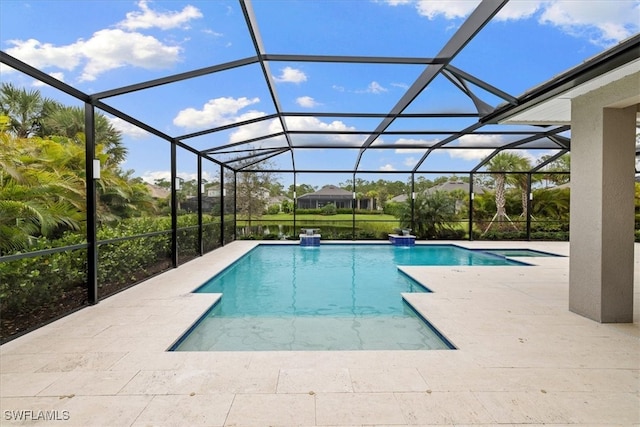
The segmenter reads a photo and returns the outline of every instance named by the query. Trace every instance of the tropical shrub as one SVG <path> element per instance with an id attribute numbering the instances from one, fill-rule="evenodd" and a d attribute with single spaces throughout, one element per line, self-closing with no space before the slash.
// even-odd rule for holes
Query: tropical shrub
<path id="1" fill-rule="evenodd" d="M 322 215 L 327 215 L 327 216 L 331 215 L 335 215 L 337 214 L 337 210 L 335 205 L 333 204 L 328 204 L 324 206 L 321 208 Z"/>
<path id="2" fill-rule="evenodd" d="M 412 217 L 411 199 L 403 204 L 399 217 L 400 223 L 402 228 L 412 228 L 412 233 L 419 239 L 437 239 L 442 230 L 450 228 L 448 223 L 455 219 L 455 200 L 443 191 L 437 191 L 429 195 L 419 194 L 414 201 L 413 212 L 413 222 Z"/>

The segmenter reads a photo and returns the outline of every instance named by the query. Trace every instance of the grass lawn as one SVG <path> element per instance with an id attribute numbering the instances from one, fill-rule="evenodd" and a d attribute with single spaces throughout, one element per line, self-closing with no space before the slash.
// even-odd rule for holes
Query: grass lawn
<path id="1" fill-rule="evenodd" d="M 325 222 L 336 221 L 353 221 L 353 214 L 322 215 L 316 214 L 296 214 L 296 222 L 313 221 Z M 356 214 L 356 221 L 387 222 L 398 222 L 397 218 L 391 215 L 381 214 Z M 264 215 L 259 219 L 251 221 L 270 222 L 284 221 L 290 222 L 294 219 L 293 214 L 279 213 L 281 214 L 269 215 Z M 238 222 L 243 221 L 242 217 L 238 217 Z"/>
<path id="2" fill-rule="evenodd" d="M 330 239 L 342 239 L 350 237 L 353 223 L 353 214 L 324 215 L 316 214 L 296 214 L 296 230 L 293 229 L 293 214 L 276 214 L 274 215 L 264 215 L 258 219 L 252 219 L 251 223 L 252 227 L 265 227 L 278 226 L 278 230 L 284 234 L 297 236 L 300 228 L 321 228 L 323 236 Z M 400 225 L 397 218 L 391 215 L 379 214 L 362 214 L 358 213 L 355 217 L 356 221 L 356 236 L 360 238 L 374 238 L 385 239 L 387 235 Z M 237 223 L 239 227 L 247 226 L 247 221 L 239 217 Z"/>

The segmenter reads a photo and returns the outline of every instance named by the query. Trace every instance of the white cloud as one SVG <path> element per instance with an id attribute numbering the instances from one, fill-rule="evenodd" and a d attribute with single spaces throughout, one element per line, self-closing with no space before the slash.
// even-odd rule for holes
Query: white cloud
<path id="1" fill-rule="evenodd" d="M 286 67 L 282 69 L 281 68 L 281 72 L 280 76 L 273 76 L 276 82 L 281 83 L 294 83 L 298 84 L 307 81 L 307 77 L 303 71 L 290 67 Z"/>
<path id="2" fill-rule="evenodd" d="M 379 170 L 384 171 L 395 171 L 396 169 L 393 165 L 389 164 L 385 164 L 379 168 Z"/>
<path id="3" fill-rule="evenodd" d="M 409 85 L 405 83 L 391 83 L 391 86 L 400 88 L 405 90 L 409 88 Z"/>
<path id="4" fill-rule="evenodd" d="M 447 19 L 456 19 L 465 17 L 473 11 L 479 3 L 479 1 L 473 0 L 420 0 L 416 2 L 416 8 L 419 14 L 426 17 L 431 20 L 435 19 L 437 16 L 442 15 Z"/>
<path id="5" fill-rule="evenodd" d="M 355 128 L 346 125 L 340 121 L 324 122 L 314 117 L 287 117 L 286 122 L 288 130 L 323 131 L 344 131 L 355 130 Z M 243 141 L 266 135 L 282 132 L 282 128 L 278 119 L 274 119 L 243 126 L 237 129 L 230 135 L 229 142 L 231 143 Z M 338 143 L 352 145 L 356 147 L 360 146 L 364 137 L 361 135 L 345 135 L 338 134 L 334 135 L 321 135 L 322 143 Z M 309 135 L 293 135 L 294 144 L 301 144 L 317 142 L 319 137 L 316 135 L 311 134 Z M 284 137 L 281 136 L 255 143 L 261 147 L 276 146 L 284 146 L 285 142 Z"/>
<path id="6" fill-rule="evenodd" d="M 283 130 L 279 120 L 277 118 L 272 120 L 266 120 L 242 126 L 233 131 L 229 138 L 229 142 L 231 143 L 244 141 L 263 136 L 282 132 Z M 256 144 L 261 147 L 265 148 L 271 146 L 282 146 L 286 143 L 283 135 L 271 139 L 258 142 Z"/>
<path id="7" fill-rule="evenodd" d="M 109 70 L 129 65 L 146 69 L 166 69 L 178 61 L 181 48 L 177 46 L 169 46 L 163 44 L 155 38 L 138 33 L 128 33 L 121 30 L 102 30 L 95 33 L 91 39 L 78 43 L 79 51 L 87 60 L 80 80 L 94 80 L 100 74 Z"/>
<path id="8" fill-rule="evenodd" d="M 121 132 L 123 135 L 128 136 L 134 139 L 142 139 L 146 138 L 150 136 L 148 132 L 121 119 L 117 117 L 107 117 L 107 119 L 112 126 L 117 130 Z"/>
<path id="9" fill-rule="evenodd" d="M 332 88 L 333 89 L 339 92 L 345 92 L 345 88 L 342 86 L 337 85 L 333 85 Z"/>
<path id="10" fill-rule="evenodd" d="M 316 106 L 321 105 L 319 103 L 314 100 L 314 98 L 307 96 L 302 96 L 304 97 L 299 97 L 296 99 L 296 103 L 300 106 L 306 108 L 312 108 Z"/>
<path id="11" fill-rule="evenodd" d="M 153 183 L 157 180 L 165 179 L 166 181 L 170 181 L 171 179 L 171 172 L 169 171 L 145 171 L 143 175 L 141 176 L 142 180 L 150 184 L 155 184 Z"/>
<path id="12" fill-rule="evenodd" d="M 418 159 L 414 157 L 407 157 L 403 162 L 405 166 L 409 167 L 413 167 L 418 164 Z"/>
<path id="13" fill-rule="evenodd" d="M 324 122 L 314 117 L 287 117 L 286 122 L 289 130 L 327 131 L 353 131 L 357 129 L 352 126 L 347 126 L 344 122 L 337 120 L 330 122 Z M 365 136 L 361 135 L 345 134 L 337 134 L 335 135 L 322 135 L 321 137 L 324 142 L 336 142 L 340 143 L 351 144 L 358 147 L 363 141 Z M 316 135 L 295 135 L 296 141 L 317 141 L 319 137 Z"/>
<path id="14" fill-rule="evenodd" d="M 462 159 L 467 161 L 476 160 L 481 160 L 493 152 L 495 150 L 489 149 L 445 149 L 441 150 L 437 150 L 436 153 L 441 154 L 448 154 L 452 158 L 457 158 Z"/>
<path id="15" fill-rule="evenodd" d="M 223 35 L 223 34 L 210 29 L 206 29 L 202 32 L 208 35 L 210 35 L 214 37 L 222 37 Z"/>
<path id="16" fill-rule="evenodd" d="M 400 148 L 395 150 L 395 153 L 399 154 L 420 153 L 424 153 L 426 149 L 425 146 L 429 147 L 436 144 L 441 140 L 437 138 L 429 140 L 425 139 L 400 138 L 395 141 L 395 144 L 402 145 L 418 145 L 424 148 L 417 148 L 413 149 L 407 148 Z"/>
<path id="17" fill-rule="evenodd" d="M 543 5 L 543 1 L 527 0 L 518 0 L 516 1 L 512 0 L 505 5 L 496 16 L 496 20 L 512 20 L 527 19 L 533 16 Z"/>
<path id="18" fill-rule="evenodd" d="M 479 146 L 486 147 L 498 147 L 504 144 L 504 141 L 501 135 L 468 134 L 459 138 L 457 146 L 462 147 L 475 147 Z M 439 154 L 447 154 L 452 158 L 462 159 L 467 161 L 484 159 L 487 155 L 491 154 L 494 150 L 490 148 L 489 149 L 472 148 L 468 149 L 444 149 L 435 151 Z"/>
<path id="19" fill-rule="evenodd" d="M 485 146 L 496 147 L 501 146 L 504 142 L 502 135 L 476 134 L 468 134 L 462 136 L 458 138 L 459 146 L 469 146 L 480 145 Z"/>
<path id="20" fill-rule="evenodd" d="M 165 179 L 167 181 L 171 181 L 171 172 L 167 170 L 160 170 L 158 171 L 145 171 L 143 175 L 141 176 L 142 180 L 152 185 L 157 180 Z M 177 171 L 176 175 L 180 178 L 185 181 L 197 180 L 197 173 L 193 172 Z M 202 174 L 203 180 L 210 182 L 217 180 L 218 178 L 207 171 L 203 171 Z"/>
<path id="21" fill-rule="evenodd" d="M 265 113 L 252 110 L 239 115 L 240 110 L 250 105 L 261 102 L 258 97 L 250 99 L 245 97 L 238 98 L 226 97 L 209 100 L 201 109 L 189 108 L 180 111 L 173 121 L 173 124 L 180 127 L 190 129 L 213 127 L 231 123 L 235 123 L 253 118 L 260 117 Z"/>
<path id="22" fill-rule="evenodd" d="M 191 6 L 187 6 L 180 12 L 157 13 L 149 9 L 147 0 L 143 0 L 138 3 L 142 11 L 127 13 L 127 19 L 118 24 L 117 28 L 98 30 L 89 39 L 80 39 L 70 44 L 58 46 L 34 39 L 6 41 L 10 46 L 7 53 L 39 69 L 56 68 L 71 71 L 81 67 L 80 81 L 93 81 L 101 74 L 110 70 L 126 66 L 131 66 L 147 69 L 165 69 L 174 65 L 180 58 L 181 48 L 163 43 L 154 37 L 127 30 L 156 27 L 163 29 L 167 29 L 185 25 L 188 21 L 203 16 L 199 11 Z"/>
<path id="23" fill-rule="evenodd" d="M 385 92 L 389 91 L 388 90 L 375 81 L 372 81 L 369 85 L 367 91 L 367 92 L 377 94 Z"/>
<path id="24" fill-rule="evenodd" d="M 640 3 L 636 0 L 593 0 L 587 1 L 565 0 L 512 0 L 505 5 L 494 18 L 499 21 L 530 19 L 536 17 L 540 23 L 556 26 L 566 33 L 576 37 L 586 38 L 595 44 L 605 46 L 613 44 L 629 37 L 640 30 Z M 456 20 L 466 18 L 480 4 L 480 0 L 385 0 L 388 5 L 393 6 L 413 4 L 419 14 L 432 20 L 438 17 L 442 17 L 448 20 Z"/>
<path id="25" fill-rule="evenodd" d="M 54 66 L 61 69 L 72 70 L 80 64 L 82 56 L 82 52 L 77 43 L 65 46 L 55 46 L 49 43 L 42 43 L 35 39 L 30 39 L 26 40 L 9 40 L 8 44 L 14 46 L 7 49 L 7 53 L 25 62 L 38 69 Z"/>
<path id="26" fill-rule="evenodd" d="M 553 25 L 572 35 L 580 37 L 589 37 L 593 44 L 606 45 L 620 41 L 632 35 L 640 30 L 640 1 L 607 1 L 595 0 L 587 2 L 580 2 L 564 0 L 558 0 L 549 4 L 545 9 L 540 18 L 540 22 Z"/>
<path id="27" fill-rule="evenodd" d="M 388 90 L 375 81 L 372 81 L 367 87 L 367 88 L 363 90 L 358 90 L 354 92 L 358 93 L 367 93 L 378 94 L 383 93 L 388 91 Z"/>
<path id="28" fill-rule="evenodd" d="M 132 30 L 154 28 L 159 28 L 164 30 L 181 27 L 185 27 L 189 21 L 203 17 L 203 14 L 194 6 L 188 5 L 180 12 L 173 11 L 161 12 L 157 12 L 149 8 L 149 1 L 145 0 L 139 0 L 138 7 L 142 10 L 126 13 L 126 19 L 118 24 L 118 27 L 128 30 Z"/>
<path id="29" fill-rule="evenodd" d="M 439 16 L 443 17 L 450 20 L 465 18 L 472 13 L 475 8 L 480 4 L 480 0 L 458 0 L 450 1 L 418 0 L 416 3 L 416 8 L 419 14 L 432 20 Z M 548 0 L 512 0 L 503 7 L 495 17 L 496 20 L 510 20 L 525 19 L 531 17 Z"/>
<path id="30" fill-rule="evenodd" d="M 60 81 L 64 82 L 64 77 L 65 79 L 64 73 L 60 72 L 53 72 L 49 73 L 49 75 L 54 78 Z M 43 82 L 38 80 L 35 80 L 32 84 L 32 86 L 37 87 L 43 87 L 47 85 Z"/>
<path id="31" fill-rule="evenodd" d="M 7 53 L 37 68 L 42 69 L 53 67 L 71 71 L 84 64 L 80 80 L 85 81 L 93 81 L 101 74 L 107 71 L 129 65 L 147 69 L 157 69 L 168 68 L 178 61 L 181 47 L 165 45 L 153 37 L 137 33 L 129 33 L 116 29 L 107 29 L 96 32 L 88 41 L 80 40 L 72 44 L 64 46 L 56 46 L 33 39 L 25 40 L 10 40 L 11 48 L 7 49 Z"/>

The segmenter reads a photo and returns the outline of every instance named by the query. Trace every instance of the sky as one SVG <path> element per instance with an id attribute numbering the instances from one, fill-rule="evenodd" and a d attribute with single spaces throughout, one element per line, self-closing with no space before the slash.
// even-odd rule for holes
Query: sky
<path id="1" fill-rule="evenodd" d="M 256 56 L 238 1 L 126 0 L 104 1 L 2 0 L 0 4 L 0 49 L 9 54 L 86 93 L 93 94 L 188 71 Z M 511 0 L 450 64 L 515 97 L 639 32 L 640 0 Z M 264 49 L 271 54 L 435 57 L 480 1 L 392 0 L 254 0 L 253 5 Z M 251 64 L 188 80 L 105 99 L 106 103 L 172 136 L 180 136 L 219 126 L 270 115 L 276 111 L 259 65 Z M 269 62 L 269 68 L 283 112 L 389 112 L 424 69 L 424 65 L 383 65 L 298 62 Z M 416 142 L 432 144 L 444 139 L 450 131 L 472 124 L 477 119 L 455 118 L 451 119 L 397 119 L 388 130 L 434 129 L 443 133 L 431 135 L 385 135 L 374 142 L 391 148 L 365 151 L 358 169 L 390 172 L 411 170 L 425 151 L 409 148 Z M 129 154 L 123 167 L 148 181 L 169 177 L 170 153 L 167 143 L 121 120 L 107 115 L 122 135 Z M 476 112 L 472 101 L 440 75 L 404 112 Z M 208 149 L 281 131 L 278 120 L 266 120 L 188 140 L 196 149 Z M 296 169 L 351 170 L 359 152 L 355 150 L 309 149 L 295 153 Z M 337 117 L 290 117 L 286 123 L 289 130 L 373 130 L 381 120 Z M 468 171 L 492 150 L 451 149 L 429 156 L 419 170 Z M 0 79 L 73 106 L 80 102 L 2 64 Z M 197 156 L 179 149 L 177 175 L 187 180 L 195 177 Z M 508 136 L 468 135 L 454 143 L 461 146 L 480 143 L 488 147 L 509 143 Z M 350 173 L 330 177 L 317 174 L 298 176 L 298 183 L 322 184 L 343 182 L 351 178 Z M 327 135 L 321 142 L 359 145 L 365 140 L 364 135 Z M 270 159 L 275 168 L 292 169 L 292 156 L 288 152 Z M 495 108 L 504 100 L 474 87 L 483 101 Z M 318 143 L 317 134 L 293 136 L 295 145 Z M 282 147 L 282 137 L 274 137 L 254 144 L 261 147 Z M 550 150 L 532 149 L 525 153 L 534 163 Z M 204 169 L 205 180 L 213 180 L 219 168 L 207 163 Z M 380 177 L 406 181 L 406 175 L 391 174 Z M 293 180 L 289 173 L 280 177 L 286 186 Z M 379 179 L 373 172 L 363 179 Z"/>

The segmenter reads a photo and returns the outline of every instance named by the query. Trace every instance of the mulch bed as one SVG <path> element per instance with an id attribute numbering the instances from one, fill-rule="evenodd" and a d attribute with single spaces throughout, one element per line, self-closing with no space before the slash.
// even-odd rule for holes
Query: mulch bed
<path id="1" fill-rule="evenodd" d="M 86 287 L 77 287 L 67 291 L 56 300 L 44 305 L 35 307 L 31 310 L 24 310 L 18 313 L 0 311 L 0 345 L 16 337 L 33 330 L 70 313 L 88 304 L 87 291 Z M 98 290 L 100 300 L 137 284 L 172 267 L 170 261 L 163 260 L 132 276 L 131 282 L 126 284 L 118 283 L 107 283 L 100 286 Z"/>

